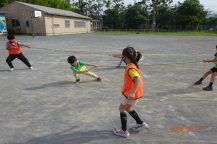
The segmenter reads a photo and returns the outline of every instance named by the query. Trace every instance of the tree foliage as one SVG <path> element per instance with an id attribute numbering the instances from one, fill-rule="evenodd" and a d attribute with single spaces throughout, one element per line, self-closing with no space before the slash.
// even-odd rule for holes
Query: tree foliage
<path id="1" fill-rule="evenodd" d="M 147 19 L 145 15 L 144 17 L 144 11 L 142 11 L 142 9 L 140 5 L 136 4 L 134 5 L 128 5 L 127 10 L 126 8 L 125 19 L 126 27 L 129 28 L 134 29 L 138 29 L 139 27 L 140 26 L 146 23 Z"/>
<path id="2" fill-rule="evenodd" d="M 0 8 L 1 7 L 5 6 L 15 1 L 18 1 L 28 3 L 39 5 L 48 7 L 61 9 L 65 10 L 69 10 L 73 11 L 73 7 L 72 9 L 71 4 L 66 1 L 67 2 L 60 0 L 1 0 L 0 4 Z"/>
<path id="3" fill-rule="evenodd" d="M 186 1 L 181 4 L 181 5 L 177 7 L 176 12 L 175 10 L 174 24 L 178 26 L 182 29 L 192 29 L 198 26 L 200 22 L 204 19 L 205 19 L 206 13 L 203 8 L 203 6 L 199 5 L 201 4 L 197 2 L 192 0 L 186 0 Z"/>
<path id="4" fill-rule="evenodd" d="M 200 3 L 200 0 L 185 0 L 182 4 L 180 1 L 178 5 L 172 6 L 173 0 L 137 0 L 138 2 L 127 6 L 124 4 L 124 0 L 17 0 L 17 1 L 50 7 L 72 11 L 93 18 L 91 19 L 102 20 L 104 26 L 110 29 L 137 29 L 141 27 L 141 26 L 145 27 L 152 26 L 156 24 L 156 27 L 162 29 L 176 28 L 181 29 L 194 29 L 200 24 L 216 24 L 216 18 L 206 18 L 207 13 L 208 13 Z M 0 0 L 0 7 L 2 7 L 16 0 Z"/>

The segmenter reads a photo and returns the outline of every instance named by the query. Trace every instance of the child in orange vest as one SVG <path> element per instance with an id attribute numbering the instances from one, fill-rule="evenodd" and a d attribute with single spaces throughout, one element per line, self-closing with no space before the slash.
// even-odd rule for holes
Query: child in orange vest
<path id="1" fill-rule="evenodd" d="M 16 41 L 14 36 L 12 35 L 8 35 L 7 37 L 9 41 L 6 44 L 6 48 L 8 51 L 9 56 L 7 57 L 6 61 L 11 69 L 9 70 L 13 71 L 14 69 L 14 65 L 13 67 L 12 61 L 16 58 L 18 58 L 19 59 L 29 67 L 29 69 L 33 69 L 33 68 L 26 57 L 23 55 L 21 50 L 20 47 L 23 46 L 30 48 L 31 48 L 30 46 L 19 43 L 21 42 Z"/>
<path id="2" fill-rule="evenodd" d="M 113 133 L 116 135 L 125 137 L 129 137 L 129 133 L 127 129 L 127 116 L 126 112 L 127 112 L 133 117 L 136 122 L 136 124 L 132 127 L 131 128 L 132 131 L 138 131 L 145 127 L 148 129 L 148 124 L 141 120 L 139 116 L 136 112 L 136 111 L 132 109 L 132 106 L 136 105 L 138 101 L 138 99 L 142 97 L 143 95 L 143 83 L 142 78 L 138 65 L 138 61 L 141 59 L 142 55 L 132 47 L 128 47 L 123 50 L 122 54 L 123 58 L 122 59 L 126 64 L 127 65 L 125 70 L 124 77 L 124 83 L 122 89 L 122 96 L 123 94 L 119 108 L 122 127 L 113 129 Z"/>

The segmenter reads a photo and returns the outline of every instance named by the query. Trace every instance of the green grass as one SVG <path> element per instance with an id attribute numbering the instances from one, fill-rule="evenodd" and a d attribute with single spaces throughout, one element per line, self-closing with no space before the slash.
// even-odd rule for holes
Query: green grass
<path id="1" fill-rule="evenodd" d="M 7 35 L 9 34 L 4 34 L 2 35 L 1 33 L 0 38 L 7 38 Z M 16 39 L 16 37 L 18 37 L 29 36 L 27 35 L 14 35 Z"/>
<path id="2" fill-rule="evenodd" d="M 164 35 L 179 36 L 217 36 L 217 32 L 200 31 L 196 32 L 187 31 L 183 32 L 150 32 L 152 31 L 141 32 L 137 33 L 136 31 L 107 31 L 103 32 L 97 32 L 97 34 L 145 34 L 149 35 L 147 34 L 154 35 Z"/>

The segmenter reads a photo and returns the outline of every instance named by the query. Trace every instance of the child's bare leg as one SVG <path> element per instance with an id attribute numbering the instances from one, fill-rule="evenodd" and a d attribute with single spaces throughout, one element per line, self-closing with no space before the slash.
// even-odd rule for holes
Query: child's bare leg
<path id="1" fill-rule="evenodd" d="M 215 73 L 212 73 L 210 82 L 214 83 L 215 79 L 216 75 L 217 77 L 217 72 L 213 72 Z"/>
<path id="2" fill-rule="evenodd" d="M 198 85 L 202 84 L 202 82 L 206 77 L 212 73 L 212 71 L 210 70 L 206 72 L 198 81 L 194 83 L 194 85 Z"/>
<path id="3" fill-rule="evenodd" d="M 212 71 L 210 70 L 206 72 L 201 78 L 205 79 L 206 77 L 212 73 Z"/>
<path id="4" fill-rule="evenodd" d="M 203 88 L 203 90 L 208 91 L 212 91 L 212 86 L 215 80 L 216 75 L 217 77 L 217 72 L 213 72 L 211 76 L 211 79 L 209 85 L 207 87 Z"/>

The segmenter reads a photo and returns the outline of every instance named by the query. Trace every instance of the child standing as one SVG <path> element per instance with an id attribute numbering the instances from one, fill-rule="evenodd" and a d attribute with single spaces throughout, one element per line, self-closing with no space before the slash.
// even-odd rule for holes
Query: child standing
<path id="1" fill-rule="evenodd" d="M 125 70 L 124 77 L 124 83 L 122 89 L 122 97 L 119 108 L 120 114 L 121 124 L 121 128 L 117 128 L 113 129 L 113 133 L 116 135 L 125 137 L 129 137 L 129 133 L 127 129 L 127 116 L 126 112 L 127 112 L 133 117 L 136 122 L 136 124 L 132 127 L 131 128 L 132 131 L 138 131 L 145 127 L 148 129 L 148 124 L 141 120 L 139 116 L 136 111 L 132 109 L 132 106 L 134 106 L 137 104 L 139 97 L 140 99 L 143 95 L 143 82 L 138 65 L 138 61 L 143 56 L 133 48 L 132 47 L 128 47 L 123 50 L 122 54 L 123 58 L 122 59 L 126 64 L 127 65 Z"/>
<path id="2" fill-rule="evenodd" d="M 82 61 L 76 60 L 78 59 L 74 56 L 70 56 L 69 58 L 68 56 L 68 62 L 71 66 L 69 67 L 73 70 L 73 74 L 76 79 L 75 83 L 78 84 L 80 82 L 80 78 L 78 74 L 82 73 L 83 74 L 90 76 L 94 78 L 96 78 L 97 81 L 102 81 L 102 79 L 95 74 L 91 72 L 88 71 L 85 66 L 92 66 L 97 67 L 96 65 L 92 64 L 86 63 Z"/>
<path id="3" fill-rule="evenodd" d="M 198 79 L 198 81 L 194 83 L 194 85 L 198 85 L 202 84 L 202 82 L 207 76 L 211 74 L 211 79 L 209 85 L 206 87 L 202 89 L 205 91 L 212 91 L 212 86 L 215 80 L 215 78 L 217 75 L 217 51 L 214 56 L 215 56 L 215 58 L 211 60 L 203 60 L 203 62 L 215 62 L 215 64 L 213 68 L 212 68 L 203 75 L 200 79 L 199 81 Z M 216 46 L 216 52 L 217 50 L 217 44 Z"/>
<path id="4" fill-rule="evenodd" d="M 20 47 L 24 46 L 30 48 L 31 48 L 30 46 L 19 43 L 21 42 L 16 41 L 14 36 L 12 35 L 8 35 L 7 37 L 9 41 L 7 42 L 6 43 L 6 48 L 8 51 L 9 55 L 6 60 L 6 61 L 11 69 L 9 70 L 13 71 L 14 69 L 14 65 L 13 67 L 12 61 L 16 58 L 18 58 L 19 59 L 29 67 L 29 69 L 33 69 L 33 68 L 26 57 L 23 55 L 21 50 Z"/>

